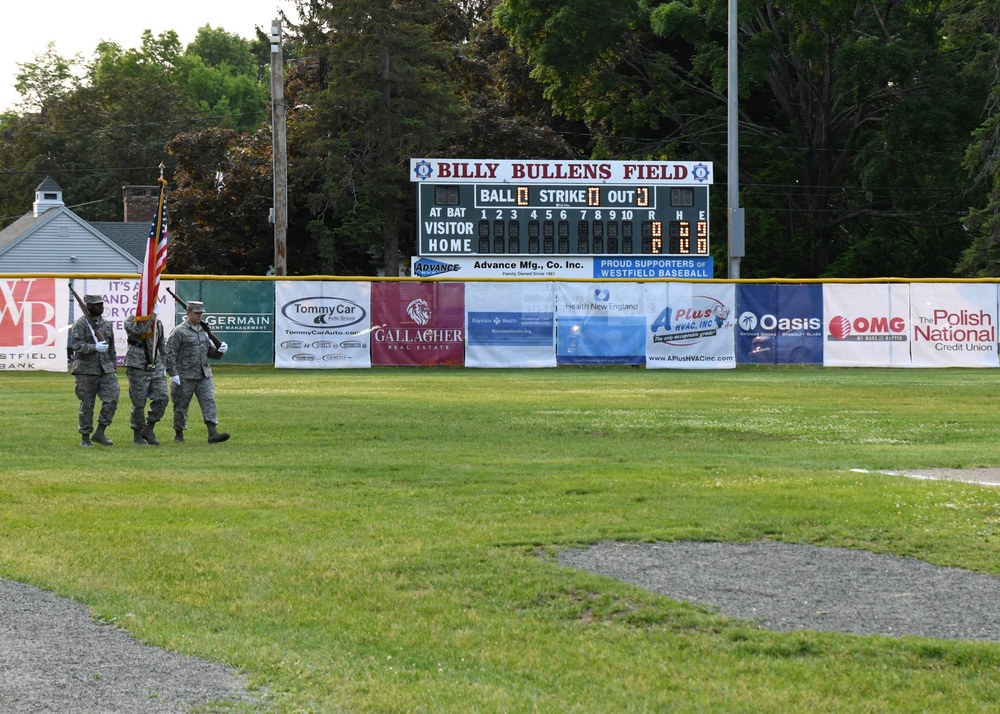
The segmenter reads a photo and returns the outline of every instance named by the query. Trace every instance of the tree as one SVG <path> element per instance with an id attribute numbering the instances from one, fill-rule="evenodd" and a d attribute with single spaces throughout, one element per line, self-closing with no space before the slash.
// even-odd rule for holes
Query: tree
<path id="1" fill-rule="evenodd" d="M 298 145 L 290 171 L 299 185 L 311 185 L 307 201 L 315 220 L 312 229 L 326 257 L 324 271 L 335 272 L 334 256 L 351 244 L 363 250 L 380 251 L 386 275 L 398 275 L 402 250 L 414 250 L 414 194 L 409 178 L 409 158 L 417 156 L 435 156 L 463 132 L 466 116 L 457 88 L 447 72 L 456 49 L 447 32 L 454 6 L 445 0 L 345 0 L 336 3 L 316 2 L 300 5 L 301 21 L 292 34 L 315 56 L 318 71 L 317 92 L 305 98 L 309 108 L 298 122 L 293 139 Z"/>
<path id="2" fill-rule="evenodd" d="M 964 48 L 943 53 L 940 39 L 949 4 L 852 0 L 760 0 L 739 5 L 741 204 L 748 208 L 747 275 L 818 276 L 880 265 L 879 255 L 909 254 L 898 268 L 908 273 L 948 274 L 954 262 L 934 263 L 930 254 L 942 245 L 961 246 L 965 238 L 958 219 L 967 199 L 959 192 L 935 190 L 943 184 L 950 190 L 961 173 L 956 158 L 977 118 L 968 108 L 981 106 L 985 84 L 962 72 Z M 503 0 L 497 11 L 498 23 L 530 58 L 557 111 L 586 121 L 596 138 L 595 152 L 609 156 L 714 160 L 719 177 L 727 171 L 725 122 L 727 0 L 695 0 L 660 3 L 557 0 Z M 920 163 L 916 158 L 931 153 L 939 160 Z"/>

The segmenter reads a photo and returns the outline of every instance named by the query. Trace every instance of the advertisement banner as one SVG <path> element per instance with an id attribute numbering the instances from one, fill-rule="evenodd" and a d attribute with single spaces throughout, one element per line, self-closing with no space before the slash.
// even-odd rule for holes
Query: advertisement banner
<path id="1" fill-rule="evenodd" d="M 70 323 L 69 306 L 70 294 L 67 280 L 60 278 L 0 278 L 0 371 L 15 370 L 34 370 L 64 372 L 68 369 L 67 347 Z"/>
<path id="2" fill-rule="evenodd" d="M 824 365 L 834 367 L 910 367 L 909 320 L 910 284 L 824 284 L 823 294 L 824 314 Z"/>
<path id="3" fill-rule="evenodd" d="M 410 271 L 414 277 L 460 279 L 507 278 L 533 279 L 546 278 L 597 280 L 618 279 L 712 279 L 714 274 L 713 259 L 709 257 L 694 257 L 686 258 L 651 256 L 625 256 L 565 257 L 510 255 L 496 255 L 484 257 L 454 256 L 444 258 L 412 257 Z"/>
<path id="4" fill-rule="evenodd" d="M 307 369 L 366 368 L 371 366 L 370 352 L 371 332 L 371 284 L 367 282 L 311 281 L 277 281 L 274 286 L 274 307 L 275 323 L 273 349 L 275 367 Z"/>
<path id="5" fill-rule="evenodd" d="M 973 367 L 998 368 L 997 343 L 998 310 L 997 305 L 997 285 L 984 283 L 962 284 L 916 283 L 910 285 L 911 348 L 911 367 Z"/>
<path id="6" fill-rule="evenodd" d="M 643 285 L 632 283 L 557 283 L 557 363 L 561 365 L 618 364 L 642 365 L 645 360 L 645 317 L 643 311 Z"/>
<path id="7" fill-rule="evenodd" d="M 736 292 L 736 347 L 737 361 L 742 364 L 821 364 L 823 360 L 823 315 L 822 286 L 814 284 L 796 285 L 779 285 L 737 285 Z"/>
<path id="8" fill-rule="evenodd" d="M 194 300 L 203 302 L 206 310 L 203 319 L 218 339 L 230 345 L 223 361 L 229 364 L 272 364 L 275 340 L 274 321 L 274 284 L 270 281 L 241 280 L 237 281 L 186 280 L 178 282 L 175 292 L 183 301 Z M 167 299 L 173 302 L 178 325 L 184 320 L 184 309 L 168 295 Z"/>
<path id="9" fill-rule="evenodd" d="M 104 302 L 103 318 L 112 324 L 115 337 L 116 364 L 123 367 L 128 347 L 125 329 L 125 318 L 135 315 L 140 283 L 139 277 L 132 279 L 103 279 L 79 278 L 71 281 L 71 285 L 81 298 L 88 294 L 95 294 L 103 296 Z M 174 290 L 174 281 L 163 280 L 160 284 L 160 291 L 156 304 L 155 312 L 163 325 L 166 337 L 172 331 L 177 323 L 173 306 L 174 300 L 165 290 Z M 79 306 L 72 297 L 70 324 L 80 316 Z"/>
<path id="10" fill-rule="evenodd" d="M 372 318 L 373 322 L 371 356 L 372 364 L 398 366 L 435 365 L 463 365 L 465 346 L 465 285 L 459 283 L 399 282 L 380 282 L 372 285 Z"/>
<path id="11" fill-rule="evenodd" d="M 548 282 L 494 283 L 471 282 L 466 285 L 466 345 L 465 366 L 480 368 L 536 368 L 556 366 L 555 330 L 555 293 L 553 284 Z"/>
<path id="12" fill-rule="evenodd" d="M 712 284 L 669 283 L 665 284 L 647 284 L 645 292 L 645 319 L 649 327 L 645 331 L 646 367 L 680 369 L 727 369 L 736 367 L 734 330 L 735 290 L 734 284 Z"/>

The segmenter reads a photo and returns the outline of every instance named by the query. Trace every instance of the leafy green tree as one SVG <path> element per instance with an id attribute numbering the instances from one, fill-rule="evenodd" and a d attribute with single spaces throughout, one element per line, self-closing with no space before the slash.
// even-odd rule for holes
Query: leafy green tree
<path id="1" fill-rule="evenodd" d="M 958 155 L 978 117 L 967 108 L 982 106 L 986 84 L 961 71 L 968 55 L 961 45 L 942 52 L 942 29 L 952 5 L 893 0 L 760 0 L 739 3 L 741 204 L 749 209 L 745 276 L 816 276 L 885 269 L 884 255 L 903 255 L 894 268 L 906 275 L 949 274 L 965 239 L 959 220 L 968 198 L 952 188 L 962 184 Z M 677 0 L 662 3 L 559 0 L 504 0 L 495 13 L 499 24 L 529 57 L 557 111 L 585 121 L 595 136 L 596 155 L 713 160 L 720 178 L 726 171 L 727 0 Z"/>
<path id="2" fill-rule="evenodd" d="M 311 229 L 325 256 L 324 272 L 336 272 L 335 256 L 347 245 L 380 253 L 387 275 L 399 274 L 401 252 L 415 251 L 414 210 L 415 198 L 408 171 L 410 157 L 440 155 L 464 129 L 466 114 L 457 86 L 448 73 L 457 47 L 448 29 L 453 28 L 455 6 L 445 0 L 343 0 L 339 2 L 313 2 L 300 5 L 301 21 L 293 33 L 315 58 L 319 75 L 316 93 L 307 97 L 294 133 L 297 150 L 290 170 L 299 186 L 311 185 L 307 200 L 315 221 Z"/>

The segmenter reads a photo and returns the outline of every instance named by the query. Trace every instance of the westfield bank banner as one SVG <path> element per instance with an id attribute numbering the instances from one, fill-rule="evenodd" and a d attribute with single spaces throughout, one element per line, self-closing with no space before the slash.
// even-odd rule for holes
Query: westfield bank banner
<path id="1" fill-rule="evenodd" d="M 69 288 L 67 279 L 52 278 L 0 279 L 0 371 L 15 370 L 35 370 L 65 372 L 68 368 L 67 347 L 69 332 Z"/>

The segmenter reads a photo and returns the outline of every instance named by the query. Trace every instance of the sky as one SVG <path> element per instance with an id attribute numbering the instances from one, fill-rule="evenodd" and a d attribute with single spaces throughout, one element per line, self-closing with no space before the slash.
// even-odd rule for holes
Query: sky
<path id="1" fill-rule="evenodd" d="M 131 3 L 107 0 L 57 0 L 47 3 L 23 1 L 6 4 L 2 14 L 6 30 L 0 55 L 0 111 L 10 109 L 21 99 L 14 87 L 18 64 L 34 62 L 36 56 L 44 53 L 49 42 L 53 42 L 58 55 L 69 58 L 79 52 L 88 61 L 100 41 L 109 40 L 125 48 L 139 47 L 143 30 L 150 29 L 154 36 L 174 29 L 184 47 L 193 40 L 199 27 L 208 25 L 248 39 L 254 37 L 257 25 L 268 32 L 273 19 L 279 17 L 278 10 L 284 10 L 292 19 L 296 18 L 291 0 L 173 0 L 168 3 Z"/>

